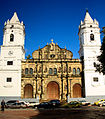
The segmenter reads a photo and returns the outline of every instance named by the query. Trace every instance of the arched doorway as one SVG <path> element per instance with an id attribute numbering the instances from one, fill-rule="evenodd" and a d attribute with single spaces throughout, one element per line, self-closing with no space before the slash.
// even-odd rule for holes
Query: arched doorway
<path id="1" fill-rule="evenodd" d="M 59 99 L 59 87 L 58 83 L 57 83 L 53 81 L 52 81 L 48 83 L 47 88 L 47 98 L 48 100 L 55 99 Z"/>
<path id="2" fill-rule="evenodd" d="M 77 98 L 82 97 L 82 94 L 81 91 L 82 93 L 81 89 L 82 91 L 81 86 L 80 84 L 75 84 L 73 87 L 73 98 Z"/>
<path id="3" fill-rule="evenodd" d="M 33 88 L 31 84 L 27 84 L 26 86 L 25 84 L 24 91 L 24 98 L 33 98 Z"/>

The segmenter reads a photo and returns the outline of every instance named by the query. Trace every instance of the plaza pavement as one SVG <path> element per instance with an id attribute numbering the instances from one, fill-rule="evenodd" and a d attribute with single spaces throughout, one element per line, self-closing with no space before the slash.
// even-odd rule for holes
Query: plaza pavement
<path id="1" fill-rule="evenodd" d="M 35 109 L 5 109 L 5 111 L 3 112 L 0 111 L 0 119 L 77 119 L 75 118 L 80 119 L 105 119 L 105 107 L 101 107 L 94 106 L 90 107 L 86 107 L 76 108 L 62 109 L 64 108 L 56 109 L 43 109 L 39 110 Z"/>

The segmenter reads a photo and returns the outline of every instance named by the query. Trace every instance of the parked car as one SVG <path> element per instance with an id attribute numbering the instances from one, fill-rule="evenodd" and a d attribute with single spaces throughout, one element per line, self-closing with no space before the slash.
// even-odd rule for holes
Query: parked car
<path id="1" fill-rule="evenodd" d="M 72 108 L 81 107 L 82 105 L 83 104 L 77 101 L 72 101 L 69 103 L 64 103 L 59 107 L 64 108 Z"/>
<path id="2" fill-rule="evenodd" d="M 21 103 L 27 106 L 28 108 L 29 106 L 29 102 L 23 101 L 18 101 Z"/>
<path id="3" fill-rule="evenodd" d="M 101 102 L 105 101 L 105 99 L 102 99 L 96 102 L 94 102 L 94 105 L 99 105 L 99 103 L 103 103 Z"/>
<path id="4" fill-rule="evenodd" d="M 82 101 L 78 101 L 84 106 L 89 105 L 91 103 L 86 101 L 86 100 L 80 100 Z"/>
<path id="5" fill-rule="evenodd" d="M 18 102 L 14 103 L 10 105 L 8 105 L 8 108 L 26 108 L 28 106 L 25 104 L 22 103 L 24 102 L 20 103 L 22 102 Z"/>
<path id="6" fill-rule="evenodd" d="M 40 104 L 38 103 L 40 102 L 29 102 L 29 107 L 35 107 Z"/>
<path id="7" fill-rule="evenodd" d="M 19 100 L 10 100 L 6 102 L 5 107 L 7 108 L 13 104 L 17 102 L 19 102 Z"/>
<path id="8" fill-rule="evenodd" d="M 69 109 L 71 107 L 72 108 L 81 107 L 82 105 L 83 104 L 77 101 L 71 101 L 68 105 Z"/>
<path id="9" fill-rule="evenodd" d="M 37 106 L 38 110 L 40 108 L 45 108 L 43 109 L 50 108 L 50 106 L 48 102 L 43 102 L 38 105 Z"/>
<path id="10" fill-rule="evenodd" d="M 82 105 L 83 104 L 77 101 L 72 101 L 69 103 L 69 107 L 74 107 L 72 108 L 77 107 L 81 107 Z"/>
<path id="11" fill-rule="evenodd" d="M 98 105 L 98 106 L 103 107 L 101 106 L 105 106 L 105 101 L 101 101 L 103 102 L 99 102 Z"/>
<path id="12" fill-rule="evenodd" d="M 60 105 L 60 100 L 56 100 L 58 99 L 54 100 L 51 100 L 48 102 L 51 108 L 52 107 L 59 107 Z"/>

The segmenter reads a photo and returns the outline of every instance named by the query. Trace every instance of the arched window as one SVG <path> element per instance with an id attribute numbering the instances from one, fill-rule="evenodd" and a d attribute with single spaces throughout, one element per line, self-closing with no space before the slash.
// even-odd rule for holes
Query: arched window
<path id="1" fill-rule="evenodd" d="M 25 69 L 25 74 L 28 74 L 28 68 Z"/>
<path id="2" fill-rule="evenodd" d="M 76 73 L 76 69 L 74 67 L 73 69 L 73 75 L 77 74 Z"/>
<path id="3" fill-rule="evenodd" d="M 14 40 L 14 35 L 12 34 L 10 34 L 10 41 L 13 42 Z"/>
<path id="4" fill-rule="evenodd" d="M 42 71 L 42 67 L 40 65 L 39 70 L 38 72 L 41 73 Z"/>
<path id="5" fill-rule="evenodd" d="M 44 73 L 48 72 L 47 71 L 47 67 L 45 67 Z"/>
<path id="6" fill-rule="evenodd" d="M 69 67 L 69 74 L 71 71 L 71 67 Z"/>
<path id="7" fill-rule="evenodd" d="M 62 69 L 61 66 L 60 68 L 59 66 L 58 73 L 60 73 Z"/>
<path id="8" fill-rule="evenodd" d="M 94 41 L 94 34 L 90 34 L 90 40 L 93 41 Z"/>
<path id="9" fill-rule="evenodd" d="M 57 70 L 58 69 L 54 68 L 54 74 L 57 74 Z"/>
<path id="10" fill-rule="evenodd" d="M 49 74 L 52 74 L 53 72 L 52 68 L 49 69 Z"/>
<path id="11" fill-rule="evenodd" d="M 30 74 L 33 74 L 33 70 L 34 69 L 30 68 Z"/>
<path id="12" fill-rule="evenodd" d="M 79 76 L 80 72 L 80 68 L 77 68 L 77 73 Z"/>
<path id="13" fill-rule="evenodd" d="M 65 65 L 64 69 L 64 73 L 68 72 L 67 71 L 67 67 Z"/>

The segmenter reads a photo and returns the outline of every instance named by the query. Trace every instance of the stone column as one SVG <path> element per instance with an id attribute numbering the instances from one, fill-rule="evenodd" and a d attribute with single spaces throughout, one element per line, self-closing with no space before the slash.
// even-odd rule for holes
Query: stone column
<path id="1" fill-rule="evenodd" d="M 61 89 L 62 87 L 61 94 L 61 101 L 63 98 L 63 79 L 61 75 Z"/>
<path id="2" fill-rule="evenodd" d="M 41 61 L 42 66 L 41 67 L 41 73 L 42 71 L 41 78 L 41 92 L 40 97 L 42 100 L 43 96 L 43 62 Z"/>
<path id="3" fill-rule="evenodd" d="M 72 92 L 71 88 L 73 88 L 71 86 L 72 82 L 71 84 L 72 79 L 70 79 L 70 99 L 72 97 L 72 93 L 71 90 Z"/>
<path id="4" fill-rule="evenodd" d="M 37 90 L 37 79 L 35 80 L 36 82 L 36 91 L 35 98 L 37 98 L 38 91 Z"/>
<path id="5" fill-rule="evenodd" d="M 62 89 L 61 94 L 61 100 L 65 99 L 64 98 L 63 89 L 63 65 L 61 60 L 61 85 Z"/>
<path id="6" fill-rule="evenodd" d="M 36 89 L 34 88 L 36 88 L 35 85 L 35 79 L 33 79 L 33 98 L 35 98 Z"/>
<path id="7" fill-rule="evenodd" d="M 43 79 L 41 79 L 41 93 L 40 97 L 42 100 L 43 96 Z"/>
<path id="8" fill-rule="evenodd" d="M 67 89 L 66 100 L 68 96 L 68 91 L 69 93 L 68 88 L 68 77 L 66 77 Z"/>
<path id="9" fill-rule="evenodd" d="M 68 99 L 68 91 L 69 93 L 68 88 L 68 63 L 66 61 L 66 70 L 67 74 L 66 72 L 66 77 L 67 89 L 66 100 Z"/>

